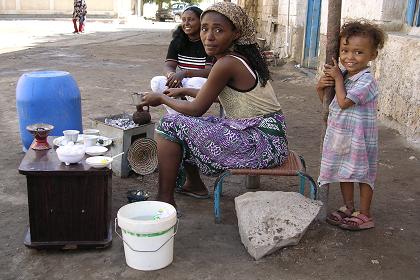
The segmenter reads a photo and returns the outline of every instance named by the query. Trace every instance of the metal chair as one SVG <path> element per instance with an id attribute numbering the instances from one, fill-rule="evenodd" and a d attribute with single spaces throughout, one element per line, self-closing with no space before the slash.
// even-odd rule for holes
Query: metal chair
<path id="1" fill-rule="evenodd" d="M 261 169 L 229 169 L 224 172 L 216 179 L 214 187 L 214 208 L 215 222 L 220 224 L 221 220 L 220 198 L 222 193 L 222 186 L 224 178 L 230 175 L 247 175 L 256 176 L 260 175 L 279 176 L 297 176 L 300 178 L 300 182 L 299 193 L 304 194 L 305 188 L 305 179 L 309 179 L 310 189 L 310 197 L 313 199 L 317 199 L 317 186 L 315 182 L 311 176 L 306 173 L 306 165 L 303 157 L 299 155 L 295 152 L 290 150 L 289 155 L 286 161 L 282 165 L 273 168 Z"/>

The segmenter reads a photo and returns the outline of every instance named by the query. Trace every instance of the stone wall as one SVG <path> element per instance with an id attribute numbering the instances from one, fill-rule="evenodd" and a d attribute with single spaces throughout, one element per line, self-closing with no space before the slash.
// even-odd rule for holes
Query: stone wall
<path id="1" fill-rule="evenodd" d="M 258 30 L 259 36 L 265 39 L 269 48 L 279 53 L 280 57 L 287 58 L 298 61 L 302 60 L 302 53 L 304 38 L 304 27 L 306 15 L 306 0 L 260 0 L 261 4 L 261 16 L 258 22 Z"/>
<path id="2" fill-rule="evenodd" d="M 379 107 L 379 118 L 389 126 L 399 131 L 402 135 L 406 136 L 410 143 L 420 148 L 420 74 L 419 70 L 420 66 L 420 38 L 400 33 L 388 33 L 388 40 L 385 45 L 374 65 L 375 74 L 381 90 L 378 107 Z"/>

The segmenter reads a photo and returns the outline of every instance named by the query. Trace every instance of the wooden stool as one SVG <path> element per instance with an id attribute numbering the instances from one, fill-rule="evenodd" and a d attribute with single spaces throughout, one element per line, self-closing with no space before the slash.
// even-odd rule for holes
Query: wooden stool
<path id="1" fill-rule="evenodd" d="M 260 175 L 281 176 L 299 176 L 300 180 L 300 184 L 299 193 L 304 194 L 305 188 L 305 181 L 306 177 L 309 181 L 310 187 L 310 197 L 313 199 L 317 199 L 317 186 L 315 182 L 311 176 L 306 173 L 306 166 L 303 157 L 299 155 L 294 151 L 290 150 L 289 155 L 285 162 L 281 165 L 273 168 L 261 169 L 229 169 L 224 172 L 219 176 L 215 182 L 214 191 L 214 205 L 215 223 L 221 223 L 220 196 L 221 198 L 223 180 L 226 176 L 231 175 L 247 175 L 256 176 Z"/>

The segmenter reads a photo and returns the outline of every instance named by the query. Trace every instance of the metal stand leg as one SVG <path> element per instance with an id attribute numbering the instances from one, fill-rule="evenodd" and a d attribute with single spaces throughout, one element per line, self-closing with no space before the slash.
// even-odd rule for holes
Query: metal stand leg
<path id="1" fill-rule="evenodd" d="M 222 186 L 224 177 L 229 175 L 230 174 L 229 171 L 226 171 L 219 176 L 215 182 L 214 191 L 214 207 L 215 223 L 219 224 L 221 221 L 221 214 L 220 203 L 220 199 L 222 192 Z"/>
<path id="2" fill-rule="evenodd" d="M 300 179 L 300 184 L 299 193 L 303 195 L 304 195 L 305 189 L 305 179 L 306 179 L 304 175 L 305 174 L 303 174 L 299 172 L 298 175 Z"/>

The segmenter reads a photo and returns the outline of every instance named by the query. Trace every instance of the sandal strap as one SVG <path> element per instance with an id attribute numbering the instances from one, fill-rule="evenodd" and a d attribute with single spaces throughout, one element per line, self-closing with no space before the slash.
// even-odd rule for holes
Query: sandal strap
<path id="1" fill-rule="evenodd" d="M 343 206 L 341 207 L 335 211 L 329 214 L 335 218 L 334 220 L 339 221 L 344 220 L 342 219 L 349 218 L 351 216 L 352 212 L 353 211 L 345 206 Z"/>
<path id="2" fill-rule="evenodd" d="M 347 216 L 351 216 L 354 210 L 355 209 L 351 209 L 346 206 L 344 206 L 340 207 L 337 211 L 338 212 L 340 212 L 346 215 Z"/>
<path id="3" fill-rule="evenodd" d="M 370 222 L 372 219 L 365 215 L 357 211 L 351 215 L 351 217 L 345 219 L 346 222 L 350 221 L 355 223 L 359 225 L 368 222 Z"/>

